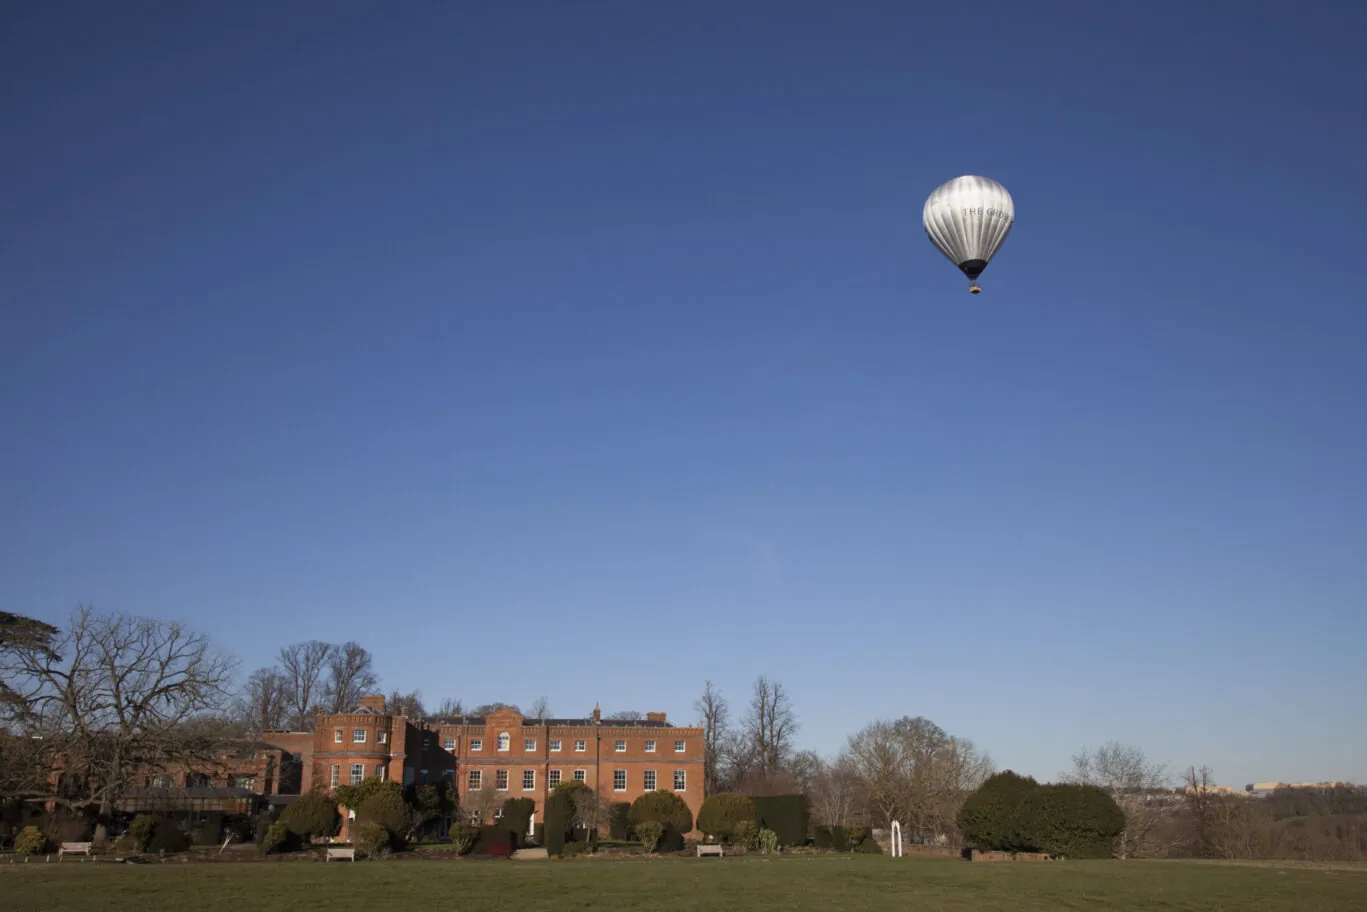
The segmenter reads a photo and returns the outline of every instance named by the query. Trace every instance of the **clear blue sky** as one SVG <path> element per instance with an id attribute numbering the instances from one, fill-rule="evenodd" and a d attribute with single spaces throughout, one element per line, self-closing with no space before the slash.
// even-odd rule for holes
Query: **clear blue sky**
<path id="1" fill-rule="evenodd" d="M 706 677 L 738 703 L 761 672 L 786 684 L 802 721 L 800 744 L 829 754 L 868 720 L 919 713 L 989 749 L 1000 766 L 1053 777 L 1078 748 L 1118 738 L 1174 765 L 1209 764 L 1221 782 L 1367 776 L 1367 314 L 1360 267 L 1367 216 L 1365 12 L 1327 4 L 1105 3 L 548 3 L 7 3 L 0 14 L 3 198 L 0 221 L 0 606 L 58 621 L 80 602 L 194 623 L 253 668 L 300 638 L 357 639 L 373 651 L 386 689 L 525 703 L 545 692 L 559 714 L 627 706 L 687 720 Z M 1014 193 L 1018 222 L 975 296 L 923 235 L 920 206 L 934 185 L 964 172 L 991 175 Z"/>

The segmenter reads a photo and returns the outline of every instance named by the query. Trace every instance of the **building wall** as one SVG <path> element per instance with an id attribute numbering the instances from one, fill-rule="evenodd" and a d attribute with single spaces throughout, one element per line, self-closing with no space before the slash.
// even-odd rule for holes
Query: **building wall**
<path id="1" fill-rule="evenodd" d="M 289 756 L 289 761 L 280 777 L 276 793 L 285 794 L 306 794 L 311 786 L 313 771 L 313 755 L 315 740 L 315 732 L 275 731 L 267 731 L 262 733 L 258 740 L 279 748 Z"/>
<path id="2" fill-rule="evenodd" d="M 381 777 L 403 783 L 403 770 L 409 738 L 409 726 L 406 717 L 377 713 L 357 713 L 319 715 L 316 722 L 312 748 L 309 790 L 328 790 L 335 785 L 350 784 L 353 777 L 353 767 L 360 766 L 361 779 Z"/>

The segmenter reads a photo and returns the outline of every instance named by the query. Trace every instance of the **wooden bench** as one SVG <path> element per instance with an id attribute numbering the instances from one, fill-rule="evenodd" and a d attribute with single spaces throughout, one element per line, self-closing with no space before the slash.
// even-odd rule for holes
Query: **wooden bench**
<path id="1" fill-rule="evenodd" d="M 724 857 L 724 847 L 720 844 L 700 844 L 697 845 L 697 857 L 712 856 Z"/>
<path id="2" fill-rule="evenodd" d="M 59 860 L 66 854 L 77 854 L 91 856 L 92 842 L 62 842 L 59 851 Z"/>
<path id="3" fill-rule="evenodd" d="M 330 861 L 335 858 L 340 859 L 346 859 L 355 862 L 355 847 L 328 847 L 325 861 Z"/>

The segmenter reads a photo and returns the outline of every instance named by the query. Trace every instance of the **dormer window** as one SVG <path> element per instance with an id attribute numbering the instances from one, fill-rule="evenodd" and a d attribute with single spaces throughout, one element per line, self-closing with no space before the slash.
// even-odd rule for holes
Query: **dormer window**
<path id="1" fill-rule="evenodd" d="M 510 745 L 511 741 L 509 733 L 505 732 L 500 732 L 497 737 L 497 750 L 501 752 L 505 752 L 510 750 Z"/>

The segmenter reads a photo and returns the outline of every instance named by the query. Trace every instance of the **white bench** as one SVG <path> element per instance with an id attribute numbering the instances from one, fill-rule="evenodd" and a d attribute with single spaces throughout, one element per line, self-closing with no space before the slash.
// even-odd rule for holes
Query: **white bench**
<path id="1" fill-rule="evenodd" d="M 325 861 L 330 861 L 335 858 L 340 859 L 346 859 L 355 862 L 355 847 L 328 847 Z"/>
<path id="2" fill-rule="evenodd" d="M 697 845 L 697 857 L 712 856 L 724 857 L 724 847 L 720 844 L 700 844 Z"/>
<path id="3" fill-rule="evenodd" d="M 91 856 L 92 842 L 62 842 L 59 851 L 59 861 L 64 854 L 78 854 Z"/>

